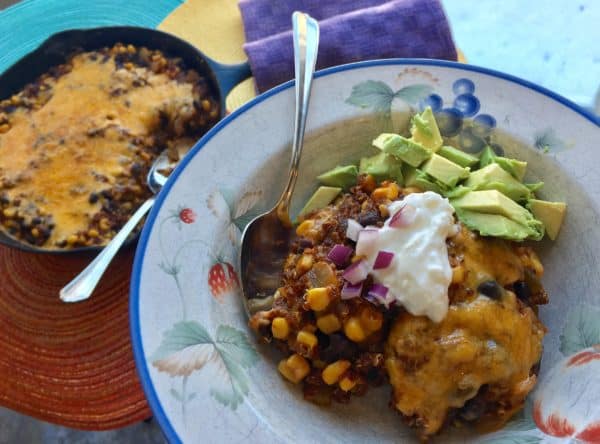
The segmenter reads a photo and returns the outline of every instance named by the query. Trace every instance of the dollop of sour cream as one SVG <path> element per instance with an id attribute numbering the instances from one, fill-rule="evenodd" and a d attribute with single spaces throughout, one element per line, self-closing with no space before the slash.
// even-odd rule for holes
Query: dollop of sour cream
<path id="1" fill-rule="evenodd" d="M 435 322 L 439 322 L 446 316 L 448 309 L 448 289 L 452 279 L 452 271 L 449 261 L 446 243 L 446 239 L 458 232 L 453 217 L 454 211 L 448 200 L 434 192 L 412 193 L 400 201 L 396 201 L 389 205 L 390 216 L 379 231 L 376 242 L 365 259 L 372 267 L 379 251 L 386 251 L 394 253 L 392 261 L 388 267 L 371 271 L 374 282 L 387 286 L 390 296 L 413 315 L 425 315 Z M 411 216 L 411 221 L 404 226 L 390 227 L 390 219 L 406 205 L 411 205 L 415 210 Z"/>

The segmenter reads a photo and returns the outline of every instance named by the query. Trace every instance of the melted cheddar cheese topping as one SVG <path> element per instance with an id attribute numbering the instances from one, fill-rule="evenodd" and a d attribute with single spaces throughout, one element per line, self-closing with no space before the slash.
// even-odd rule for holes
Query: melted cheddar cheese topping
<path id="1" fill-rule="evenodd" d="M 170 108 L 193 107 L 192 84 L 175 82 L 164 73 L 158 74 L 144 68 L 116 69 L 114 58 L 107 60 L 93 59 L 82 53 L 71 59 L 72 69 L 54 81 L 51 88 L 51 97 L 43 106 L 32 109 L 18 108 L 11 116 L 11 129 L 0 137 L 0 180 L 16 184 L 5 191 L 11 200 L 27 201 L 43 214 L 51 215 L 55 226 L 47 243 L 54 245 L 73 233 L 86 229 L 93 214 L 99 210 L 100 204 L 89 200 L 90 193 L 106 188 L 117 182 L 119 176 L 126 174 L 133 160 L 136 147 L 131 143 L 133 138 L 149 136 L 159 124 L 160 114 Z M 125 92 L 121 95 L 115 93 L 120 87 Z M 28 211 L 26 206 L 19 211 Z"/>

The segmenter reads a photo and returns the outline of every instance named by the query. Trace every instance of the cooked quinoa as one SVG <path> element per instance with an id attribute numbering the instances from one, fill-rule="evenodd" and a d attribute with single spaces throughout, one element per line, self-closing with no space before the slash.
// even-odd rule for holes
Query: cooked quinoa
<path id="1" fill-rule="evenodd" d="M 498 239 L 481 237 L 464 227 L 446 241 L 453 275 L 449 291 L 449 313 L 441 323 L 434 323 L 426 317 L 412 315 L 395 304 L 387 308 L 366 299 L 369 282 L 364 283 L 362 296 L 342 301 L 343 273 L 327 256 L 334 245 L 343 244 L 355 248 L 355 243 L 346 237 L 347 219 L 355 219 L 363 225 L 381 226 L 389 215 L 387 209 L 390 202 L 421 190 L 414 188 L 402 188 L 392 182 L 375 183 L 371 176 L 359 176 L 358 184 L 330 205 L 306 216 L 297 228 L 298 235 L 285 262 L 281 286 L 276 292 L 272 308 L 255 314 L 249 324 L 264 341 L 278 347 L 284 355 L 277 368 L 284 378 L 303 387 L 305 398 L 316 403 L 347 402 L 353 397 L 363 395 L 370 386 L 390 383 L 393 389 L 391 405 L 424 440 L 449 423 L 478 421 L 497 425 L 503 423 L 522 407 L 525 397 L 535 385 L 545 329 L 537 317 L 537 305 L 547 303 L 547 296 L 539 281 L 544 269 L 531 247 Z"/>

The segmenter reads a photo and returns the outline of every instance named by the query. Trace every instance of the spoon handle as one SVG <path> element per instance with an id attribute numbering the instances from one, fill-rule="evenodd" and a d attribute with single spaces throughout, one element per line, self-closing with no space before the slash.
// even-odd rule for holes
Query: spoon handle
<path id="1" fill-rule="evenodd" d="M 143 203 L 111 241 L 104 247 L 100 253 L 86 268 L 64 287 L 60 291 L 60 297 L 63 302 L 76 302 L 84 300 L 90 297 L 111 261 L 131 232 L 153 205 L 156 197 L 152 197 Z"/>
<path id="2" fill-rule="evenodd" d="M 294 12 L 292 16 L 294 49 L 295 75 L 295 122 L 289 180 L 276 206 L 279 219 L 286 225 L 291 225 L 289 215 L 289 206 L 297 178 L 303 143 L 313 76 L 316 63 L 319 40 L 319 26 L 316 20 L 304 13 Z"/>

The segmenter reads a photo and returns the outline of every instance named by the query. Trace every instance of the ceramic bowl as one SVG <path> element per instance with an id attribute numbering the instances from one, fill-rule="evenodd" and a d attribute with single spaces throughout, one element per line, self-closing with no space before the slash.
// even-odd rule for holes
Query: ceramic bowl
<path id="1" fill-rule="evenodd" d="M 235 263 L 241 231 L 250 218 L 272 206 L 286 180 L 293 126 L 294 91 L 291 81 L 260 96 L 219 122 L 194 148 L 162 192 L 144 228 L 137 251 L 131 287 L 131 331 L 136 362 L 149 403 L 168 440 L 175 443 L 214 442 L 418 442 L 396 413 L 387 408 L 391 388 L 371 389 L 365 398 L 324 408 L 303 401 L 300 388 L 287 383 L 276 372 L 277 353 L 258 344 L 249 328 L 240 300 L 239 281 Z M 501 153 L 528 161 L 527 181 L 545 181 L 541 198 L 568 202 L 568 213 L 557 241 L 544 241 L 536 245 L 546 269 L 543 281 L 551 299 L 539 312 L 547 330 L 538 389 L 529 396 L 525 409 L 498 432 L 481 435 L 467 429 L 446 431 L 437 442 L 535 443 L 554 442 L 559 438 L 596 442 L 600 439 L 600 318 L 600 248 L 600 160 L 598 119 L 560 96 L 528 82 L 507 75 L 472 66 L 428 60 L 380 60 L 326 69 L 316 75 L 307 127 L 307 136 L 293 208 L 295 213 L 317 186 L 314 176 L 338 164 L 353 162 L 374 151 L 369 142 L 382 130 L 404 131 L 410 114 L 429 104 L 436 111 L 442 132 L 463 149 L 476 154 L 487 142 Z"/>

